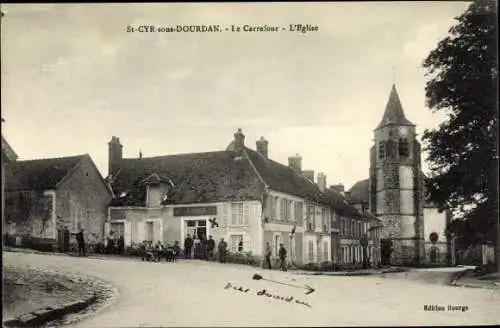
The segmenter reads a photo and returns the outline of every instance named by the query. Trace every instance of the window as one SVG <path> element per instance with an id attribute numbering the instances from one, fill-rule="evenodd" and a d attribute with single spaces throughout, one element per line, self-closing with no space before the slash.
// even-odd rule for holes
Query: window
<path id="1" fill-rule="evenodd" d="M 273 201 L 273 212 L 271 214 L 271 218 L 274 220 L 278 220 L 278 212 L 279 208 L 278 197 L 274 196 L 276 197 L 272 197 Z"/>
<path id="2" fill-rule="evenodd" d="M 231 235 L 230 248 L 230 249 L 232 253 L 241 252 L 243 251 L 243 235 Z"/>
<path id="3" fill-rule="evenodd" d="M 268 199 L 269 215 L 269 219 L 272 220 L 274 218 L 275 208 L 274 200 L 274 196 L 268 195 Z"/>
<path id="4" fill-rule="evenodd" d="M 231 224 L 234 225 L 243 225 L 243 203 L 232 203 L 231 206 Z"/>
<path id="5" fill-rule="evenodd" d="M 323 245 L 323 249 L 324 253 L 323 254 L 323 261 L 328 261 L 330 260 L 328 256 L 329 251 L 328 247 L 329 249 L 329 243 L 326 241 L 324 241 Z"/>
<path id="6" fill-rule="evenodd" d="M 292 209 L 293 205 L 293 201 L 289 200 L 287 200 L 287 221 L 291 221 L 293 220 L 292 213 L 293 207 Z"/>
<path id="7" fill-rule="evenodd" d="M 385 147 L 385 143 L 381 141 L 380 143 L 379 141 L 379 159 L 385 159 L 386 155 Z"/>
<path id="8" fill-rule="evenodd" d="M 123 223 L 111 223 L 111 229 L 109 230 L 113 231 L 114 234 L 117 238 L 124 237 L 124 230 L 125 224 Z"/>
<path id="9" fill-rule="evenodd" d="M 154 235 L 153 222 L 146 222 L 146 240 L 152 242 L 153 242 Z"/>
<path id="10" fill-rule="evenodd" d="M 314 243 L 313 241 L 309 241 L 308 244 L 308 251 L 309 261 L 310 263 L 314 262 Z"/>
<path id="11" fill-rule="evenodd" d="M 399 141 L 399 157 L 406 158 L 409 156 L 409 144 L 407 139 L 405 138 L 400 138 Z"/>
<path id="12" fill-rule="evenodd" d="M 295 207 L 294 211 L 295 221 L 298 221 L 296 222 L 301 223 L 303 219 L 303 204 L 300 202 L 295 202 Z"/>
<path id="13" fill-rule="evenodd" d="M 309 231 L 313 231 L 314 229 L 314 206 L 308 205 L 307 206 L 306 221 L 307 221 L 306 225 L 306 229 Z"/>
<path id="14" fill-rule="evenodd" d="M 280 210 L 279 219 L 283 221 L 284 220 L 286 220 L 286 214 L 287 204 L 287 200 L 285 199 L 281 199 L 280 202 Z"/>
<path id="15" fill-rule="evenodd" d="M 275 235 L 274 239 L 275 256 L 278 256 L 279 252 L 279 250 L 281 242 L 281 235 Z"/>

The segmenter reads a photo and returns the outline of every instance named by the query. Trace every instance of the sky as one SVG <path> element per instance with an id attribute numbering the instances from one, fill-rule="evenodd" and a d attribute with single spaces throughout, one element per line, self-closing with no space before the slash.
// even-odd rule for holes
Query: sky
<path id="1" fill-rule="evenodd" d="M 436 127 L 447 118 L 444 113 L 433 113 L 425 104 L 425 71 L 421 66 L 422 62 L 466 9 L 469 2 L 415 2 L 250 3 L 92 4 L 3 4 L 1 56 L 1 85 L 2 133 L 22 160 L 90 154 L 103 175 L 107 176 L 108 144 L 112 136 L 118 136 L 123 145 L 124 157 L 138 157 L 139 151 L 146 157 L 172 154 L 224 150 L 233 139 L 234 132 L 241 127 L 248 147 L 255 149 L 255 141 L 262 136 L 269 141 L 269 157 L 285 165 L 289 157 L 298 153 L 302 158 L 302 168 L 326 173 L 328 185 L 340 183 L 349 188 L 357 181 L 368 177 L 370 148 L 373 142 L 373 130 L 381 119 L 392 87 L 395 83 L 407 118 L 417 125 L 417 134 Z M 272 32 L 154 33 L 127 32 L 127 27 L 192 25 L 217 24 L 223 27 L 250 25 L 287 26 L 294 24 L 317 26 L 317 30 L 304 33 L 287 31 Z"/>

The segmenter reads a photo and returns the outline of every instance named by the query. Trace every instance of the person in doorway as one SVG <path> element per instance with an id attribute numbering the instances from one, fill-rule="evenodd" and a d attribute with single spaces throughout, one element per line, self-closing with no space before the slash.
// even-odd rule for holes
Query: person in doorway
<path id="1" fill-rule="evenodd" d="M 242 252 L 243 250 L 243 238 L 241 238 L 238 244 L 238 252 Z"/>
<path id="2" fill-rule="evenodd" d="M 78 246 L 78 250 L 79 256 L 86 256 L 85 253 L 85 245 L 84 234 L 84 230 L 85 229 L 81 228 L 80 232 L 76 233 L 76 239 Z"/>
<path id="3" fill-rule="evenodd" d="M 283 245 L 284 244 L 280 244 L 279 252 L 280 264 L 280 269 L 283 271 L 287 271 L 287 264 L 286 262 L 287 252 Z"/>
<path id="4" fill-rule="evenodd" d="M 122 236 L 121 235 L 118 239 L 117 245 L 118 243 L 117 248 L 118 254 L 123 254 L 124 248 L 124 237 Z"/>
<path id="5" fill-rule="evenodd" d="M 201 258 L 202 260 L 206 260 L 207 258 L 207 241 L 205 235 L 202 235 L 200 239 L 201 245 Z"/>
<path id="6" fill-rule="evenodd" d="M 201 242 L 198 236 L 196 234 L 194 237 L 194 243 L 193 241 L 194 247 L 194 258 L 197 259 L 201 259 L 202 250 L 201 247 Z"/>
<path id="7" fill-rule="evenodd" d="M 193 240 L 190 235 L 191 234 L 188 234 L 184 242 L 184 255 L 186 259 L 191 259 L 191 255 L 193 244 Z"/>
<path id="8" fill-rule="evenodd" d="M 219 259 L 220 263 L 225 263 L 225 261 L 227 250 L 227 244 L 224 240 L 224 238 L 221 238 L 220 243 L 219 241 L 218 247 Z"/>
<path id="9" fill-rule="evenodd" d="M 271 260 L 272 253 L 272 249 L 270 243 L 268 242 L 266 243 L 265 258 L 265 263 L 268 268 L 268 269 L 272 269 Z"/>
<path id="10" fill-rule="evenodd" d="M 209 261 L 213 260 L 214 253 L 215 247 L 215 239 L 214 241 L 211 235 L 210 235 L 208 240 L 207 243 L 207 258 Z"/>

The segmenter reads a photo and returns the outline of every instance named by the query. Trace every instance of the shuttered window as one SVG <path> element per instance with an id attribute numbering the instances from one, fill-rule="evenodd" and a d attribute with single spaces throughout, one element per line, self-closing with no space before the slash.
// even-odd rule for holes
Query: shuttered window
<path id="1" fill-rule="evenodd" d="M 230 210 L 231 204 L 229 203 L 224 203 L 223 206 L 222 221 L 222 225 L 223 227 L 227 227 L 228 225 L 230 214 Z"/>
<path id="2" fill-rule="evenodd" d="M 286 199 L 280 199 L 279 214 L 279 220 L 283 221 L 287 219 L 286 218 L 287 202 Z"/>
<path id="3" fill-rule="evenodd" d="M 269 194 L 267 198 L 268 212 L 268 217 L 270 220 L 274 218 L 275 209 L 274 198 L 274 197 L 270 195 Z"/>
<path id="4" fill-rule="evenodd" d="M 249 205 L 248 203 L 244 203 L 243 206 L 243 223 L 244 225 L 248 225 L 249 223 L 249 219 L 250 213 Z"/>
<path id="5" fill-rule="evenodd" d="M 314 262 L 314 243 L 313 241 L 309 241 L 308 244 L 308 253 L 309 261 L 310 263 Z"/>
<path id="6" fill-rule="evenodd" d="M 303 220 L 303 204 L 300 202 L 295 202 L 295 206 L 294 211 L 295 221 L 297 221 L 299 225 L 302 224 Z"/>
<path id="7" fill-rule="evenodd" d="M 324 250 L 323 257 L 323 261 L 328 261 L 330 260 L 328 256 L 329 250 L 329 243 L 326 241 L 324 241 L 323 246 L 323 252 Z"/>
<path id="8" fill-rule="evenodd" d="M 279 218 L 279 201 L 278 197 L 275 196 L 274 199 L 274 208 L 273 219 L 278 220 Z"/>
<path id="9" fill-rule="evenodd" d="M 244 220 L 243 203 L 232 203 L 231 206 L 231 225 L 242 225 L 244 224 Z"/>
<path id="10" fill-rule="evenodd" d="M 240 252 L 244 250 L 244 243 L 242 243 L 243 239 L 243 235 L 231 235 L 230 245 L 230 249 L 232 253 Z"/>

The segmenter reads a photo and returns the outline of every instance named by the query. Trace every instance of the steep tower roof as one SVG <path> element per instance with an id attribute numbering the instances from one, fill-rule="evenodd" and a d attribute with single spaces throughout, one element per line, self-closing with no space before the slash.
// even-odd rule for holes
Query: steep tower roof
<path id="1" fill-rule="evenodd" d="M 416 126 L 406 118 L 395 86 L 393 84 L 389 98 L 383 117 L 381 121 L 378 125 L 376 129 L 386 126 L 390 124 L 399 125 L 407 125 Z"/>

